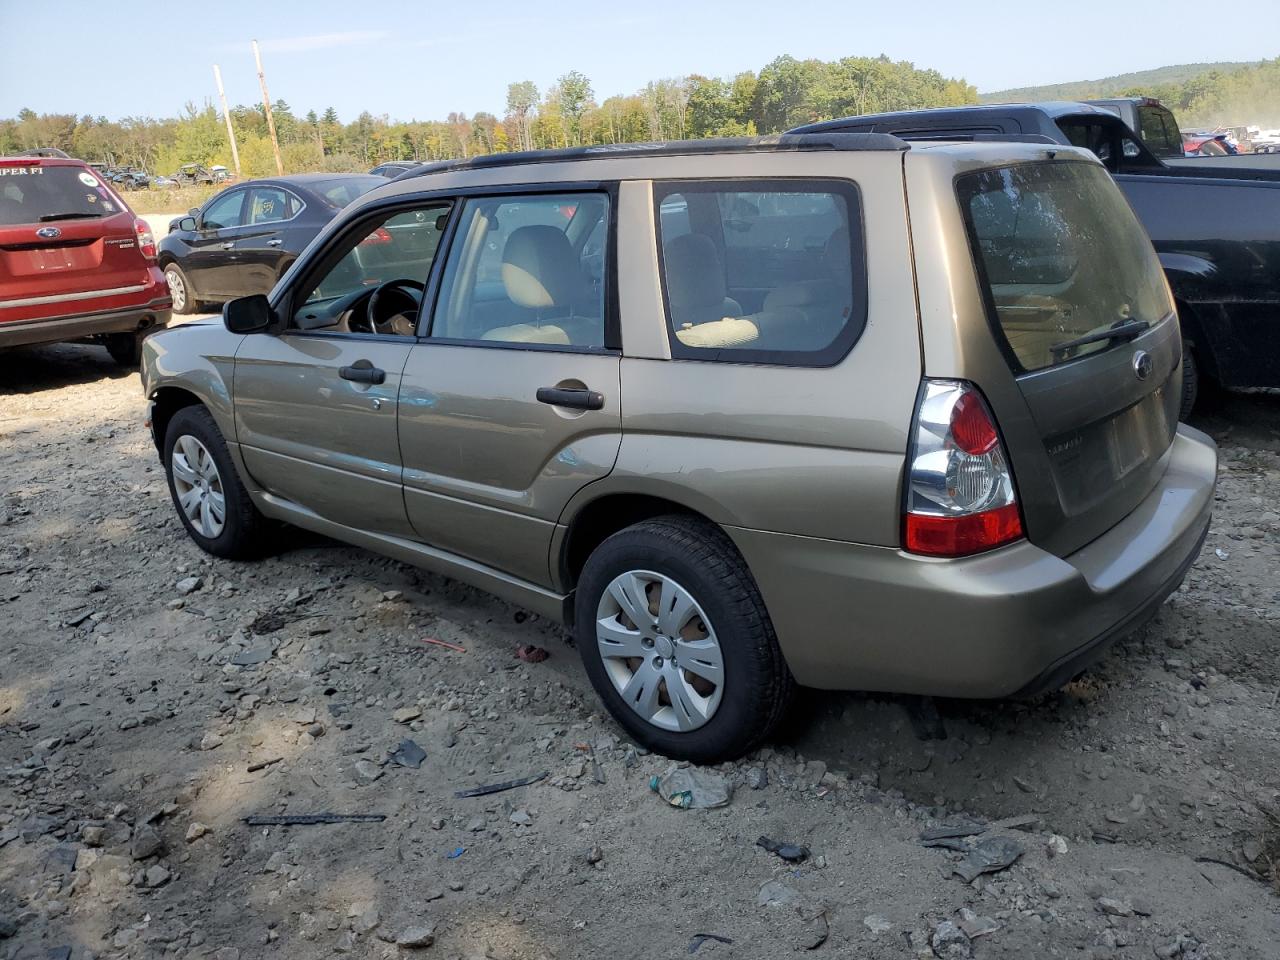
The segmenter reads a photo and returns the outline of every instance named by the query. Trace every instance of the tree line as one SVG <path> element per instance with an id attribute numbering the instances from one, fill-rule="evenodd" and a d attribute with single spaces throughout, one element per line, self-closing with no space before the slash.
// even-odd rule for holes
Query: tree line
<path id="1" fill-rule="evenodd" d="M 614 95 L 598 101 L 588 76 L 569 70 L 543 91 L 531 80 L 509 84 L 504 112 L 452 113 L 442 120 L 398 121 L 366 111 L 344 124 L 332 107 L 299 115 L 282 99 L 271 105 L 286 172 L 363 170 L 387 160 L 429 161 L 519 150 L 660 140 L 777 133 L 806 122 L 861 113 L 978 102 L 975 88 L 963 80 L 885 57 L 849 57 L 830 62 L 781 56 L 757 72 L 745 71 L 727 79 L 696 75 L 655 80 L 631 95 Z M 177 118 L 126 117 L 121 119 L 21 111 L 16 118 L 0 119 L 0 155 L 38 147 L 56 147 L 84 159 L 143 168 L 152 173 L 171 173 L 184 163 L 233 164 L 224 122 L 210 102 L 203 105 L 189 104 Z M 275 168 L 263 106 L 238 106 L 230 110 L 245 176 L 274 175 Z"/>

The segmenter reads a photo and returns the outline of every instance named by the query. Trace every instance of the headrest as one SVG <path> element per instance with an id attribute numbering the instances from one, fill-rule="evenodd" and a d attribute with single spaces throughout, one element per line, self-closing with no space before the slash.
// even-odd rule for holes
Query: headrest
<path id="1" fill-rule="evenodd" d="M 568 239 L 560 229 L 549 225 L 530 225 L 515 229 L 507 239 L 502 254 L 501 277 L 508 297 L 517 305 L 528 308 L 570 307 L 581 285 L 581 269 Z"/>
<path id="2" fill-rule="evenodd" d="M 664 246 L 664 259 L 668 292 L 674 316 L 699 321 L 697 315 L 709 308 L 719 311 L 727 293 L 724 272 L 715 243 L 704 234 L 691 233 L 674 238 Z"/>

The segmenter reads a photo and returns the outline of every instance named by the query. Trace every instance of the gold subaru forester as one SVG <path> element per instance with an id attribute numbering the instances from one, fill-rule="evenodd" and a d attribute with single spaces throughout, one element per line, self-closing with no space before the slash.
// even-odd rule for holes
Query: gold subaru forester
<path id="1" fill-rule="evenodd" d="M 967 697 L 1023 695 L 1064 683 L 1156 608 L 1179 584 L 1207 532 L 1217 467 L 1213 441 L 1178 422 L 1181 339 L 1173 304 L 1151 244 L 1103 167 L 1082 150 L 1016 143 L 908 143 L 884 134 L 821 134 L 513 154 L 425 166 L 363 196 L 328 225 L 268 296 L 232 301 L 219 323 L 190 324 L 149 338 L 143 363 L 151 426 L 180 519 L 203 550 L 230 559 L 260 554 L 268 521 L 284 521 L 454 577 L 572 626 L 590 680 L 620 724 L 651 749 L 703 762 L 738 756 L 760 744 L 782 717 L 796 685 Z"/>

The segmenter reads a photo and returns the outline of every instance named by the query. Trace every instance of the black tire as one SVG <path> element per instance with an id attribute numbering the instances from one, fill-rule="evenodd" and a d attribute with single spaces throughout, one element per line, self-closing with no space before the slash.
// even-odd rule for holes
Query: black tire
<path id="1" fill-rule="evenodd" d="M 184 271 L 175 263 L 169 263 L 164 268 L 165 277 L 170 289 L 173 300 L 173 312 L 177 314 L 189 314 L 197 312 L 200 302 L 194 298 L 194 291 Z"/>
<path id="2" fill-rule="evenodd" d="M 226 559 L 251 559 L 262 555 L 268 521 L 259 513 L 237 472 L 215 420 L 205 407 L 198 405 L 183 408 L 172 417 L 166 429 L 163 458 L 167 482 L 175 510 L 191 538 L 206 552 Z M 184 511 L 175 482 L 174 449 L 185 435 L 193 437 L 208 451 L 216 467 L 225 506 L 225 516 L 222 529 L 213 536 L 207 536 L 195 527 Z"/>
<path id="3" fill-rule="evenodd" d="M 112 358 L 118 365 L 128 368 L 137 367 L 141 360 L 141 348 L 146 335 L 141 331 L 133 332 L 109 334 L 105 339 L 105 347 Z"/>
<path id="4" fill-rule="evenodd" d="M 641 522 L 607 538 L 588 558 L 577 587 L 575 603 L 575 635 L 585 668 L 595 689 L 617 721 L 642 745 L 670 757 L 708 764 L 737 758 L 759 746 L 782 722 L 796 686 L 783 657 L 760 592 L 741 555 L 717 526 L 696 518 L 674 515 Z M 669 731 L 649 722 L 630 708 L 611 681 L 595 637 L 597 610 L 602 596 L 616 576 L 632 570 L 648 571 L 675 579 L 696 601 L 714 626 L 724 665 L 724 681 L 718 708 L 705 724 L 687 732 Z"/>
<path id="5" fill-rule="evenodd" d="M 1193 352 L 1189 344 L 1183 343 L 1182 372 L 1182 388 L 1179 415 L 1179 421 L 1187 421 L 1196 403 L 1200 389 L 1200 377 L 1198 365 Z"/>

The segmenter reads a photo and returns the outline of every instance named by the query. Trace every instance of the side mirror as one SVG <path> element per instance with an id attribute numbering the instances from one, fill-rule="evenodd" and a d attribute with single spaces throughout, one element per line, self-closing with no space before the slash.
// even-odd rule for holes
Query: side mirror
<path id="1" fill-rule="evenodd" d="M 274 316 L 267 296 L 260 294 L 238 298 L 227 302 L 223 308 L 223 319 L 225 327 L 232 333 L 247 334 L 263 332 L 271 326 Z"/>
<path id="2" fill-rule="evenodd" d="M 193 216 L 184 216 L 170 223 L 170 231 L 175 229 L 190 232 L 198 230 L 197 219 Z"/>

